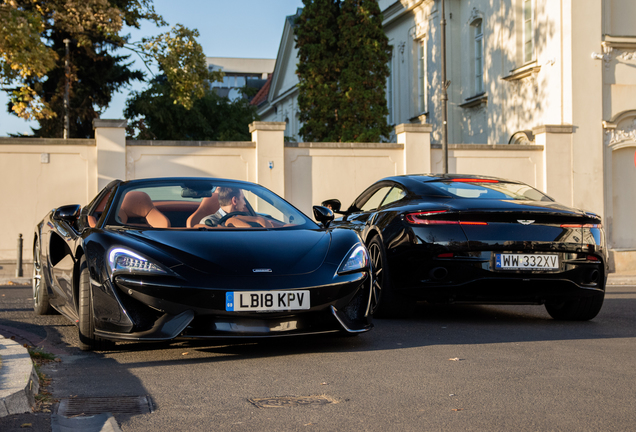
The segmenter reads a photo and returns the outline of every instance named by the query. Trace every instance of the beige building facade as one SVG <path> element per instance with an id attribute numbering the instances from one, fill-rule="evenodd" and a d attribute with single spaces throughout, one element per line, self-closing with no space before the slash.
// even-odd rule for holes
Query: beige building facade
<path id="1" fill-rule="evenodd" d="M 447 28 L 447 74 L 449 81 L 449 143 L 460 145 L 544 145 L 546 161 L 543 181 L 544 191 L 563 203 L 595 212 L 603 216 L 610 246 L 616 260 L 636 270 L 636 230 L 632 223 L 636 205 L 636 0 L 445 0 Z M 441 0 L 378 0 L 384 16 L 384 28 L 393 50 L 386 90 L 390 124 L 432 124 L 431 142 L 441 142 L 441 89 L 440 44 Z M 286 134 L 298 140 L 298 117 L 293 26 L 288 18 L 285 26 L 268 101 L 260 107 L 261 120 L 287 122 Z M 430 170 L 438 170 L 442 165 L 433 159 Z M 449 170 L 463 169 L 450 161 Z"/>

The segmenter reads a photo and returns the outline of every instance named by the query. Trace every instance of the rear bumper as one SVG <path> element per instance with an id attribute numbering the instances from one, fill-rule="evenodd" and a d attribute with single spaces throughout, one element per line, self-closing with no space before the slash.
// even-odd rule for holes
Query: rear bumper
<path id="1" fill-rule="evenodd" d="M 571 253 L 559 253 L 560 268 L 553 270 L 496 270 L 494 264 L 494 252 L 480 252 L 465 257 L 441 258 L 430 258 L 420 266 L 415 266 L 409 277 L 402 278 L 396 290 L 411 298 L 436 302 L 453 302 L 505 304 L 542 304 L 548 302 L 556 302 L 572 298 L 600 295 L 604 292 L 607 275 L 605 264 L 602 260 L 592 261 L 573 259 L 577 254 Z"/>

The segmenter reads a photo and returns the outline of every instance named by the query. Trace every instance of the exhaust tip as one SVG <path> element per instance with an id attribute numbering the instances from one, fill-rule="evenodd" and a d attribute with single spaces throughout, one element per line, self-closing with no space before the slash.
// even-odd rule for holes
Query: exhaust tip
<path id="1" fill-rule="evenodd" d="M 587 279 L 589 283 L 596 283 L 599 281 L 600 277 L 600 273 L 598 270 L 594 269 L 589 272 Z"/>
<path id="2" fill-rule="evenodd" d="M 442 267 L 436 267 L 431 270 L 429 274 L 431 278 L 435 280 L 439 280 L 443 279 L 448 275 L 448 271 L 446 268 Z"/>

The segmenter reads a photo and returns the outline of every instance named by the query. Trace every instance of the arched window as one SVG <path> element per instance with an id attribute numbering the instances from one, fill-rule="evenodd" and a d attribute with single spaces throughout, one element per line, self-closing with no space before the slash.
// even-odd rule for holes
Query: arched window
<path id="1" fill-rule="evenodd" d="M 483 22 L 481 18 L 472 23 L 474 39 L 474 55 L 475 87 L 475 96 L 484 92 L 483 71 L 484 70 L 483 63 Z"/>
<path id="2" fill-rule="evenodd" d="M 394 75 L 393 66 L 393 54 L 389 59 L 388 65 L 389 69 L 389 75 L 387 78 L 387 89 L 386 93 L 388 112 L 388 124 L 391 125 L 394 123 L 393 89 L 393 73 Z"/>
<path id="3" fill-rule="evenodd" d="M 523 26 L 523 62 L 528 63 L 534 59 L 534 25 L 533 0 L 522 0 Z"/>
<path id="4" fill-rule="evenodd" d="M 425 37 L 417 41 L 417 59 L 418 81 L 418 109 L 420 114 L 427 113 L 427 99 L 428 95 L 427 86 L 427 42 Z"/>

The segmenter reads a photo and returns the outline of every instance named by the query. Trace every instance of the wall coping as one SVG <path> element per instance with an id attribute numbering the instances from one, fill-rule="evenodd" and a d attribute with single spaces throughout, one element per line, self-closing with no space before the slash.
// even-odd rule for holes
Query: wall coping
<path id="1" fill-rule="evenodd" d="M 256 148 L 256 142 L 246 141 L 206 141 L 164 140 L 130 140 L 126 139 L 126 146 L 134 147 L 139 146 L 164 147 L 170 146 L 177 147 L 208 147 L 231 148 Z"/>
<path id="2" fill-rule="evenodd" d="M 413 133 L 431 133 L 434 127 L 430 124 L 412 124 L 399 124 L 395 126 L 395 132 L 396 134 L 408 132 Z"/>
<path id="3" fill-rule="evenodd" d="M 286 122 L 268 122 L 256 121 L 249 124 L 249 132 L 251 133 L 257 131 L 284 131 L 287 125 Z"/>
<path id="4" fill-rule="evenodd" d="M 561 134 L 572 134 L 574 131 L 574 125 L 541 125 L 532 129 L 533 134 L 537 135 L 538 134 L 546 133 Z"/>
<path id="5" fill-rule="evenodd" d="M 93 128 L 125 128 L 128 122 L 124 119 L 93 119 Z"/>
<path id="6" fill-rule="evenodd" d="M 543 151 L 545 146 L 533 144 L 529 145 L 517 144 L 448 144 L 448 150 L 479 150 L 477 151 L 487 150 L 491 151 L 493 150 L 516 151 Z M 431 149 L 441 149 L 443 145 L 436 143 L 431 145 Z"/>
<path id="7" fill-rule="evenodd" d="M 0 137 L 0 145 L 45 145 L 49 146 L 56 145 L 72 145 L 95 146 L 95 139 L 85 139 L 73 138 L 69 139 L 55 138 L 22 138 L 4 137 Z"/>
<path id="8" fill-rule="evenodd" d="M 324 149 L 403 149 L 405 145 L 394 143 L 371 143 L 349 142 L 334 142 L 330 143 L 318 142 L 285 142 L 285 148 L 301 148 Z"/>

